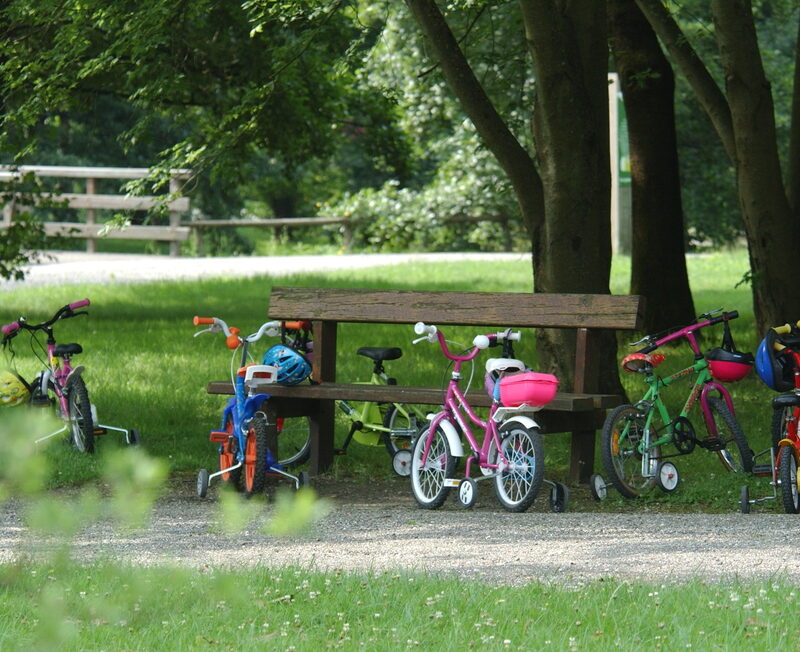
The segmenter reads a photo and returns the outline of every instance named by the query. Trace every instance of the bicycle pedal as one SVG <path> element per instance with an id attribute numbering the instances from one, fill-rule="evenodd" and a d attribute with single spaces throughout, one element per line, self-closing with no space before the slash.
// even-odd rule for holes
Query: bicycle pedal
<path id="1" fill-rule="evenodd" d="M 754 464 L 752 470 L 752 475 L 759 475 L 763 476 L 772 474 L 773 469 L 772 465 L 768 464 Z"/>
<path id="2" fill-rule="evenodd" d="M 227 431 L 211 431 L 209 438 L 210 441 L 214 443 L 218 443 L 222 444 L 227 442 L 230 435 Z"/>
<path id="3" fill-rule="evenodd" d="M 30 405 L 36 407 L 49 407 L 52 403 L 48 397 L 44 396 L 33 396 L 30 401 Z"/>
<path id="4" fill-rule="evenodd" d="M 342 456 L 346 455 L 346 449 L 337 449 L 333 451 L 333 454 L 336 456 Z"/>
<path id="5" fill-rule="evenodd" d="M 96 435 L 103 435 L 107 433 L 107 430 L 104 428 L 94 428 L 93 430 L 93 434 Z"/>
<path id="6" fill-rule="evenodd" d="M 699 445 L 703 448 L 710 451 L 720 451 L 726 449 L 726 443 L 720 439 L 715 437 L 708 437 L 701 439 L 697 440 Z"/>

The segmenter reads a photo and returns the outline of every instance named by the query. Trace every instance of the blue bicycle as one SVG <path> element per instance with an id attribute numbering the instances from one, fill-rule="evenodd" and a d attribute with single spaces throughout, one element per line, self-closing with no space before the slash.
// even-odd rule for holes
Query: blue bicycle
<path id="1" fill-rule="evenodd" d="M 263 491 L 268 477 L 283 477 L 293 481 L 297 489 L 308 484 L 308 476 L 305 472 L 295 475 L 288 473 L 269 448 L 270 423 L 260 406 L 270 397 L 265 391 L 270 384 L 284 381 L 285 371 L 274 365 L 253 363 L 248 347 L 265 335 L 274 337 L 281 334 L 281 323 L 276 321 L 264 323 L 257 332 L 246 337 L 242 337 L 238 328 L 230 327 L 221 319 L 194 316 L 194 326 L 208 325 L 208 328 L 195 332 L 195 337 L 204 333 L 223 333 L 226 337 L 226 346 L 232 350 L 231 375 L 235 395 L 227 401 L 223 411 L 221 430 L 211 431 L 209 439 L 219 447 L 219 470 L 210 474 L 205 468 L 199 471 L 197 479 L 197 495 L 202 498 L 206 496 L 212 479 L 219 478 L 249 497 Z M 295 377 L 310 374 L 310 365 L 307 369 L 295 370 Z"/>

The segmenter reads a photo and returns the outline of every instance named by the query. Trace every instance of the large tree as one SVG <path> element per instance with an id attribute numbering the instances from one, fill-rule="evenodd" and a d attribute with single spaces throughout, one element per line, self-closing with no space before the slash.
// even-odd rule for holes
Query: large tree
<path id="1" fill-rule="evenodd" d="M 513 134 L 479 80 L 442 11 L 434 0 L 405 0 L 425 37 L 430 52 L 468 117 L 509 178 L 531 238 L 535 292 L 608 293 L 610 269 L 610 177 L 608 135 L 607 58 L 605 3 L 592 0 L 545 3 L 521 0 L 519 8 L 536 83 L 532 128 L 535 151 L 529 151 Z M 616 364 L 616 343 L 612 333 L 606 333 L 596 344 L 599 364 L 584 389 L 614 392 L 621 391 Z M 562 338 L 575 336 L 548 332 L 539 334 L 539 358 L 558 372 L 565 386 L 572 387 L 572 349 Z"/>
<path id="2" fill-rule="evenodd" d="M 696 314 L 689 285 L 685 254 L 685 237 L 674 107 L 674 79 L 671 66 L 662 51 L 655 35 L 634 0 L 608 0 L 609 33 L 612 53 L 621 85 L 628 126 L 632 188 L 632 229 L 631 294 L 640 294 L 648 298 L 644 329 L 651 332 L 691 321 Z"/>
<path id="3" fill-rule="evenodd" d="M 712 123 L 735 169 L 737 189 L 749 251 L 754 309 L 758 332 L 763 332 L 771 325 L 797 319 L 800 312 L 800 287 L 786 281 L 786 275 L 794 263 L 793 249 L 800 243 L 800 200 L 795 190 L 800 186 L 800 167 L 796 160 L 800 139 L 800 125 L 793 119 L 790 148 L 794 160 L 789 164 L 785 183 L 781 168 L 771 87 L 764 70 L 750 0 L 711 0 L 710 4 L 725 92 L 718 86 L 707 64 L 698 56 L 689 39 L 661 0 L 636 0 L 661 41 L 688 80 Z M 795 84 L 793 106 L 797 107 L 800 85 Z"/>

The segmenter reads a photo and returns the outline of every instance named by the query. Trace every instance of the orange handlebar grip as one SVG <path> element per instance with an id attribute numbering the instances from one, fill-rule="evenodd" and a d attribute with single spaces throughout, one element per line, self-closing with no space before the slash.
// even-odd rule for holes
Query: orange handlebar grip
<path id="1" fill-rule="evenodd" d="M 211 318 L 195 316 L 193 319 L 193 324 L 196 326 L 203 324 L 213 324 L 215 319 Z"/>
<path id="2" fill-rule="evenodd" d="M 240 331 L 240 329 L 233 327 L 230 328 L 231 335 L 226 338 L 226 346 L 230 349 L 235 350 L 239 346 L 240 342 L 238 335 Z"/>
<path id="3" fill-rule="evenodd" d="M 310 330 L 311 326 L 310 322 L 306 321 L 284 321 L 283 325 L 286 329 L 293 330 Z"/>

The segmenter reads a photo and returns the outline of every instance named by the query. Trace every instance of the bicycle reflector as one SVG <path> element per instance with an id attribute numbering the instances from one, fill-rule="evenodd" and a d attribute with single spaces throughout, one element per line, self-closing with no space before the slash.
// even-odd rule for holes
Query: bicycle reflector
<path id="1" fill-rule="evenodd" d="M 0 407 L 9 407 L 16 406 L 28 401 L 30 394 L 27 384 L 17 375 L 9 371 L 0 371 Z"/>

